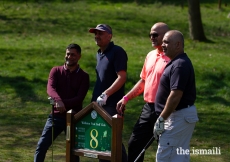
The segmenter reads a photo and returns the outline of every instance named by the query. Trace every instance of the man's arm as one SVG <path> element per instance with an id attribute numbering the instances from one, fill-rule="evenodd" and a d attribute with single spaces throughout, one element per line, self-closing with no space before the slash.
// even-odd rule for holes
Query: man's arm
<path id="1" fill-rule="evenodd" d="M 164 130 L 164 119 L 165 121 L 176 108 L 180 101 L 183 94 L 183 91 L 179 90 L 171 90 L 171 91 L 167 99 L 166 104 L 164 108 L 159 117 L 155 123 L 154 129 L 153 132 L 155 139 L 158 139 L 158 135 L 162 134 L 162 133 Z"/>
<path id="2" fill-rule="evenodd" d="M 171 90 L 171 91 L 168 98 L 167 99 L 166 104 L 163 110 L 160 115 L 160 116 L 164 118 L 164 120 L 166 120 L 174 110 L 175 110 L 179 103 L 183 94 L 183 91 L 179 90 Z"/>
<path id="3" fill-rule="evenodd" d="M 59 111 L 61 112 L 59 113 L 65 112 L 66 110 L 65 106 L 62 100 L 61 99 L 61 98 L 56 91 L 57 83 L 56 68 L 52 68 L 49 74 L 49 76 L 47 86 L 47 94 L 54 100 L 56 109 Z"/>
<path id="4" fill-rule="evenodd" d="M 114 82 L 109 88 L 104 91 L 104 92 L 108 97 L 115 93 L 117 91 L 125 84 L 126 80 L 126 71 L 119 71 L 117 74 L 118 77 L 117 78 Z"/>
<path id="5" fill-rule="evenodd" d="M 141 79 L 135 84 L 135 86 L 126 94 L 126 98 L 127 96 L 129 100 L 130 100 L 138 96 L 144 92 L 145 80 Z"/>
<path id="6" fill-rule="evenodd" d="M 117 74 L 118 77 L 117 78 L 110 87 L 103 92 L 97 99 L 97 103 L 101 106 L 105 105 L 106 103 L 107 98 L 113 94 L 117 91 L 125 84 L 126 80 L 126 71 L 119 71 Z"/>
<path id="7" fill-rule="evenodd" d="M 49 74 L 49 76 L 47 86 L 47 94 L 54 99 L 55 102 L 61 100 L 61 98 L 56 91 L 57 83 L 57 76 L 56 72 L 57 72 L 56 68 L 52 68 Z"/>
<path id="8" fill-rule="evenodd" d="M 117 104 L 117 108 L 116 106 L 117 112 L 121 114 L 123 112 L 124 108 L 128 101 L 129 100 L 130 100 L 138 96 L 144 92 L 145 80 L 141 79 L 140 79 L 130 91 L 125 95 L 128 98 L 126 99 L 122 98 Z"/>

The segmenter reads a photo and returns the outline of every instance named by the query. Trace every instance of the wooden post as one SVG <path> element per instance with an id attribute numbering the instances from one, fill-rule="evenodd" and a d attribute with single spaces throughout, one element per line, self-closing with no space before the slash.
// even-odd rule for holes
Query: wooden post
<path id="1" fill-rule="evenodd" d="M 111 143 L 112 141 L 111 156 L 111 162 L 121 162 L 122 160 L 122 134 L 123 120 L 122 122 L 123 118 L 122 117 L 118 115 L 114 115 L 112 118 L 112 139 Z"/>
<path id="2" fill-rule="evenodd" d="M 74 128 L 73 121 L 75 112 L 73 110 L 69 110 L 66 115 L 66 120 L 67 124 L 66 131 L 66 162 L 75 162 L 75 156 L 72 152 L 72 148 L 74 148 L 74 136 L 75 138 L 74 131 L 75 133 Z"/>

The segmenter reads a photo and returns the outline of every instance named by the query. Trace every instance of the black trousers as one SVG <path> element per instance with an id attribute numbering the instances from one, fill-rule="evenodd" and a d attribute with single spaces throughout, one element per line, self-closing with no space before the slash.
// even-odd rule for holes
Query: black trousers
<path id="1" fill-rule="evenodd" d="M 134 126 L 133 131 L 130 137 L 128 145 L 128 162 L 134 162 L 135 160 L 152 137 L 153 135 L 153 131 L 154 125 L 158 117 L 159 116 L 155 114 L 154 103 L 146 103 L 143 107 L 140 115 L 139 118 Z M 144 152 L 140 157 L 137 162 L 143 162 L 144 158 Z M 153 139 L 145 149 L 146 149 L 151 145 L 154 140 L 155 139 Z"/>

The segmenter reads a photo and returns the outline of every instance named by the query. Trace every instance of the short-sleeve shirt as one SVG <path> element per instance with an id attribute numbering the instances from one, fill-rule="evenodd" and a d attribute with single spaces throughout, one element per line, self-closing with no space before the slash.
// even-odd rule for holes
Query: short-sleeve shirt
<path id="1" fill-rule="evenodd" d="M 166 103 L 168 97 L 172 89 L 173 90 L 179 90 L 183 91 L 183 94 L 181 99 L 178 105 L 175 110 L 179 110 L 188 107 L 188 105 L 193 105 L 196 99 L 196 95 L 195 76 L 194 69 L 191 61 L 188 57 L 187 54 L 183 53 L 184 54 L 180 54 L 172 60 L 167 64 L 160 80 L 160 82 L 158 90 L 156 95 L 155 106 L 155 110 L 158 115 L 162 112 Z"/>
<path id="2" fill-rule="evenodd" d="M 97 59 L 96 72 L 97 78 L 94 89 L 92 99 L 92 101 L 96 101 L 99 96 L 107 89 L 112 85 L 117 78 L 117 73 L 121 71 L 127 71 L 127 63 L 128 59 L 127 55 L 125 51 L 122 47 L 116 45 L 115 46 L 113 42 L 110 42 L 108 46 L 104 52 L 102 54 L 100 49 L 98 50 L 97 55 Z M 108 98 L 106 102 L 107 107 L 108 106 L 116 106 L 117 102 L 124 96 L 124 84 L 120 89 L 110 96 Z"/>
<path id="3" fill-rule="evenodd" d="M 150 103 L 154 103 L 156 94 L 160 80 L 160 78 L 162 74 L 165 67 L 170 60 L 168 57 L 163 54 L 163 52 L 162 52 L 157 49 L 150 51 L 147 55 L 140 75 L 141 79 L 145 80 L 145 84 L 143 96 L 144 97 L 144 101 Z"/>

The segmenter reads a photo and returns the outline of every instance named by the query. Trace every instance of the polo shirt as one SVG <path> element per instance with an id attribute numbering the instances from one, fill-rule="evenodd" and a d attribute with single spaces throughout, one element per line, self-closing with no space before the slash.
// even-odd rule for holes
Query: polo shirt
<path id="1" fill-rule="evenodd" d="M 57 66 L 52 68 L 49 75 L 47 86 L 47 94 L 51 97 L 56 101 L 60 101 L 61 100 L 64 104 L 66 109 L 65 113 L 61 113 L 55 109 L 54 110 L 54 115 L 59 117 L 66 118 L 66 113 L 68 110 L 73 109 L 76 113 L 80 111 L 82 108 L 83 101 L 86 95 L 89 88 L 90 83 L 89 80 L 89 75 L 79 67 L 74 71 L 72 72 L 63 65 L 64 66 Z"/>
<path id="2" fill-rule="evenodd" d="M 162 112 L 166 103 L 168 97 L 172 89 L 173 90 L 178 90 L 176 89 L 183 91 L 183 94 L 181 99 L 178 105 L 175 110 L 179 110 L 188 107 L 188 105 L 193 105 L 196 99 L 195 75 L 192 63 L 191 62 L 186 53 L 182 53 L 177 56 L 167 64 L 163 73 L 161 77 L 160 82 L 156 96 L 155 105 L 155 110 L 158 115 Z"/>
<path id="3" fill-rule="evenodd" d="M 92 101 L 96 101 L 99 96 L 107 89 L 112 85 L 117 78 L 117 73 L 120 71 L 127 71 L 127 63 L 128 59 L 127 55 L 125 51 L 122 47 L 116 45 L 115 46 L 113 42 L 110 42 L 108 46 L 104 52 L 102 53 L 100 49 L 98 51 L 96 56 L 97 58 L 96 73 L 97 77 L 93 93 L 92 100 Z M 124 84 L 120 89 L 110 96 L 108 98 L 106 102 L 107 107 L 108 106 L 116 106 L 117 102 L 124 96 Z"/>
<path id="4" fill-rule="evenodd" d="M 145 60 L 140 76 L 141 79 L 145 80 L 145 84 L 143 96 L 144 97 L 144 101 L 150 103 L 154 103 L 155 101 L 156 94 L 160 80 L 160 78 L 162 74 L 165 67 L 170 60 L 167 56 L 165 56 L 163 52 L 162 52 L 157 49 L 156 49 L 149 52 L 146 57 Z"/>

